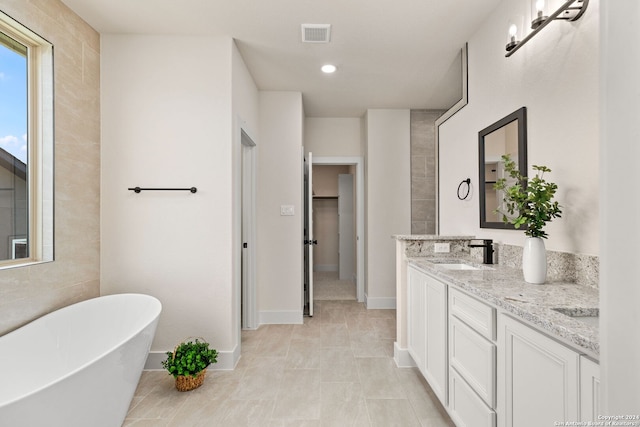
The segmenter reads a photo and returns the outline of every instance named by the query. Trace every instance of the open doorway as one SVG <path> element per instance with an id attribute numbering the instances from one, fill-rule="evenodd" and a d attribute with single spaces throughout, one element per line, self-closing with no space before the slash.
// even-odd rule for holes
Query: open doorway
<path id="1" fill-rule="evenodd" d="M 315 245 L 312 269 L 314 277 L 314 298 L 318 300 L 350 300 L 364 301 L 364 208 L 363 197 L 364 187 L 362 157 L 312 157 L 313 185 L 312 211 L 314 241 L 319 242 Z"/>
<path id="2" fill-rule="evenodd" d="M 355 205 L 355 165 L 314 165 L 313 204 L 313 234 L 318 243 L 315 247 L 312 270 L 314 275 L 315 293 L 315 300 L 356 300 L 356 269 L 355 262 L 356 258 Z"/>

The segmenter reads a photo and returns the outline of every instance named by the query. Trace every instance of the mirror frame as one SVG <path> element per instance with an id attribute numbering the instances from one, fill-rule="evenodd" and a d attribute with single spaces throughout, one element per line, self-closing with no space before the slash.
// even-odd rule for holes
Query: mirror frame
<path id="1" fill-rule="evenodd" d="M 479 191 L 479 206 L 480 228 L 507 229 L 515 230 L 514 224 L 499 222 L 491 222 L 486 220 L 486 213 L 485 176 L 485 137 L 489 134 L 505 126 L 514 121 L 518 120 L 518 128 L 517 132 L 518 138 L 518 164 L 521 175 L 527 176 L 528 167 L 527 162 L 527 136 L 526 107 L 522 107 L 479 132 L 479 179 L 478 183 Z"/>

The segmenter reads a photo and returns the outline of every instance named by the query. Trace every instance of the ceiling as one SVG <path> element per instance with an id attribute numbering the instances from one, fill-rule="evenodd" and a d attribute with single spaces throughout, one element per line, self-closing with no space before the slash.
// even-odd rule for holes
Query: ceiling
<path id="1" fill-rule="evenodd" d="M 446 109 L 460 99 L 460 49 L 500 0 L 301 0 L 61 0 L 101 34 L 122 33 L 147 34 L 223 35 L 233 37 L 257 85 L 260 90 L 298 91 L 302 94 L 306 117 L 361 117 L 368 108 Z M 329 44 L 301 43 L 301 24 L 315 24 L 331 24 L 331 40 Z M 319 69 L 325 62 L 338 66 L 338 71 L 330 75 L 323 74 Z"/>

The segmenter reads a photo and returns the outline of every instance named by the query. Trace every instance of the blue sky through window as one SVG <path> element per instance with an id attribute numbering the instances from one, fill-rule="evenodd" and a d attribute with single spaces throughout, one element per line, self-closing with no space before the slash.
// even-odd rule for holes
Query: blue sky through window
<path id="1" fill-rule="evenodd" d="M 27 162 L 27 61 L 25 56 L 6 47 L 0 41 L 0 147 L 25 163 Z"/>

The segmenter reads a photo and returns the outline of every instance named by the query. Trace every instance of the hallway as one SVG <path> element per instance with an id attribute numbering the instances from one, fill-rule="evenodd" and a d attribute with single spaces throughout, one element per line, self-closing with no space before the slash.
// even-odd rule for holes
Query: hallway
<path id="1" fill-rule="evenodd" d="M 356 285 L 354 281 L 348 280 L 339 280 L 338 276 L 338 272 L 320 272 L 316 271 L 314 274 L 314 300 L 318 301 L 337 300 L 356 300 Z"/>
<path id="2" fill-rule="evenodd" d="M 264 325 L 256 331 L 242 331 L 242 358 L 234 371 L 210 371 L 204 385 L 196 390 L 182 394 L 173 388 L 173 378 L 163 371 L 144 371 L 124 426 L 184 426 L 263 426 L 267 427 L 310 426 L 450 427 L 454 426 L 417 369 L 401 369 L 396 367 L 392 357 L 395 337 L 395 310 L 367 310 L 362 303 L 351 301 L 327 301 L 317 300 L 314 318 L 304 318 L 304 325 Z"/>

